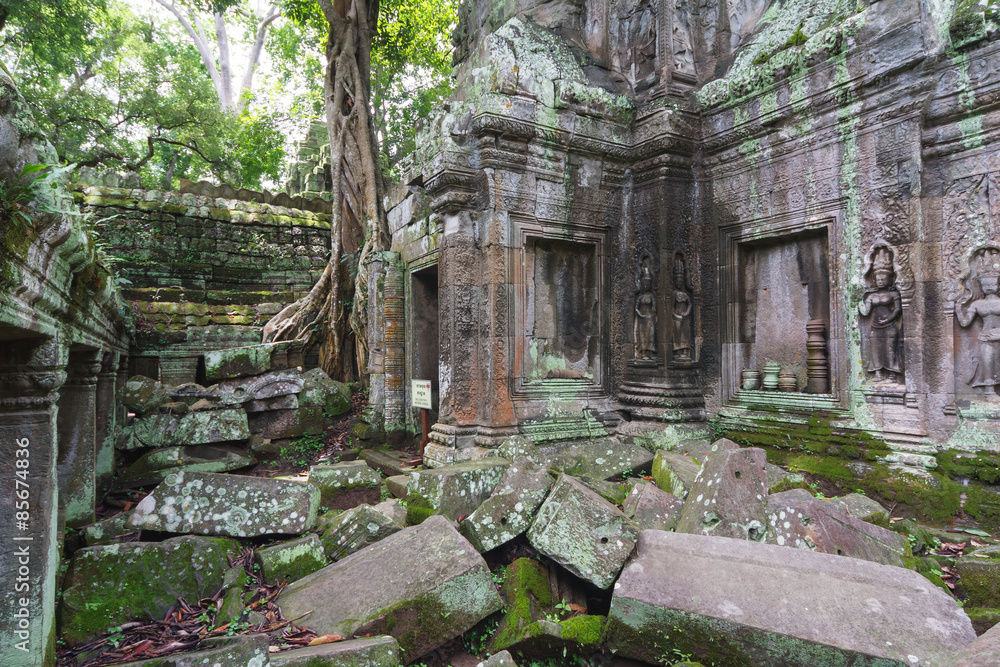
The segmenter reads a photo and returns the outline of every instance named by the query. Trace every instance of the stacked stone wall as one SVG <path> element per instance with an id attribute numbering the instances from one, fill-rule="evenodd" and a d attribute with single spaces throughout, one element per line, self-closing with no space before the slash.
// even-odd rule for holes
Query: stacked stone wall
<path id="1" fill-rule="evenodd" d="M 110 254 L 121 259 L 116 270 L 139 321 L 132 358 L 158 359 L 160 380 L 175 384 L 196 380 L 197 358 L 205 350 L 259 343 L 263 325 L 277 312 L 306 293 L 318 279 L 328 259 L 330 237 L 328 213 L 204 194 L 80 185 L 76 198 L 98 221 L 98 231 Z M 156 363 L 141 368 L 133 363 L 133 369 L 149 371 Z"/>

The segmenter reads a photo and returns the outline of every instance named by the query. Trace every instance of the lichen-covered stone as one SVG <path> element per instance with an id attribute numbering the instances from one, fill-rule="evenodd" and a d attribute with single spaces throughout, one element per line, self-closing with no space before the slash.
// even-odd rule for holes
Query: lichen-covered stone
<path id="1" fill-rule="evenodd" d="M 305 384 L 304 376 L 297 368 L 278 371 L 272 371 L 258 376 L 244 377 L 222 381 L 212 387 L 211 392 L 217 396 L 222 405 L 242 405 L 246 406 L 252 403 L 273 400 L 296 395 L 296 403 L 291 408 L 297 407 L 298 403 L 297 395 L 301 392 Z"/>
<path id="2" fill-rule="evenodd" d="M 701 468 L 700 464 L 688 457 L 678 453 L 658 449 L 652 465 L 652 476 L 658 488 L 678 498 L 683 499 L 693 484 Z"/>
<path id="3" fill-rule="evenodd" d="M 179 596 L 192 600 L 213 596 L 222 586 L 229 567 L 226 557 L 239 555 L 240 545 L 233 540 L 190 536 L 183 536 L 157 543 L 137 542 L 84 548 L 75 553 L 65 579 L 62 598 L 58 611 L 60 634 L 70 644 L 80 643 L 99 634 L 105 628 L 133 620 L 160 620 Z"/>
<path id="4" fill-rule="evenodd" d="M 94 546 L 116 542 L 120 536 L 134 532 L 135 528 L 128 525 L 128 521 L 131 516 L 131 511 L 127 511 L 82 528 L 83 535 L 86 546 Z"/>
<path id="5" fill-rule="evenodd" d="M 297 438 L 306 435 L 318 435 L 323 433 L 323 419 L 322 408 L 317 406 L 309 406 L 300 404 L 297 409 L 273 410 L 248 414 L 248 427 L 250 432 L 266 439 Z"/>
<path id="6" fill-rule="evenodd" d="M 115 483 L 116 488 L 123 489 L 156 484 L 162 481 L 169 475 L 180 471 L 221 473 L 246 467 L 255 464 L 256 460 L 243 449 L 231 446 L 194 445 L 185 447 L 172 447 L 154 450 L 146 453 L 123 471 Z"/>
<path id="7" fill-rule="evenodd" d="M 167 388 L 159 382 L 153 379 L 139 375 L 136 375 L 129 379 L 121 389 L 119 395 L 121 402 L 129 409 L 139 415 L 154 411 L 170 401 Z"/>
<path id="8" fill-rule="evenodd" d="M 888 525 L 889 517 L 888 511 L 875 500 L 859 493 L 853 493 L 829 500 L 835 507 L 851 516 L 866 522 Z"/>
<path id="9" fill-rule="evenodd" d="M 766 540 L 768 531 L 767 494 L 767 481 L 764 469 L 765 453 L 759 448 L 735 449 L 721 448 L 708 455 L 694 483 L 688 493 L 685 505 L 676 527 L 677 532 L 702 534 L 756 541 Z"/>
<path id="10" fill-rule="evenodd" d="M 137 505 L 129 522 L 130 526 L 144 530 L 243 537 L 273 534 L 298 535 L 311 528 L 315 521 L 319 505 L 319 490 L 311 484 L 276 479 L 209 473 L 180 472 L 170 475 Z"/>
<path id="11" fill-rule="evenodd" d="M 540 461 L 545 466 L 555 468 L 570 475 L 591 477 L 597 479 L 609 479 L 623 474 L 627 476 L 649 468 L 652 462 L 653 454 L 641 447 L 610 438 L 605 439 L 576 441 L 536 447 Z"/>
<path id="12" fill-rule="evenodd" d="M 769 517 L 769 542 L 779 545 L 869 560 L 883 564 L 904 567 L 909 552 L 906 538 L 899 534 L 860 520 L 838 510 L 832 503 L 816 499 L 802 488 L 773 494 L 767 498 Z"/>
<path id="13" fill-rule="evenodd" d="M 619 509 L 568 475 L 562 473 L 543 504 L 528 532 L 528 539 L 535 548 L 581 578 L 592 583 L 599 588 L 606 589 L 613 583 L 634 545 L 638 529 Z"/>
<path id="14" fill-rule="evenodd" d="M 498 454 L 503 457 L 513 461 L 521 457 L 525 457 L 536 463 L 540 463 L 540 454 L 535 444 L 530 440 L 522 436 L 512 436 L 501 443 L 497 450 Z"/>
<path id="15" fill-rule="evenodd" d="M 664 637 L 670 637 L 670 650 L 707 664 L 823 666 L 844 665 L 952 665 L 956 654 L 975 638 L 971 624 L 954 599 L 913 571 L 868 561 L 745 541 L 671 532 L 646 530 L 641 532 L 635 554 L 623 571 L 614 590 L 607 628 L 607 647 L 620 656 L 662 665 Z"/>
<path id="16" fill-rule="evenodd" d="M 408 505 L 411 509 L 423 507 L 456 520 L 473 512 L 489 495 L 502 478 L 510 464 L 506 459 L 495 457 L 494 458 L 465 462 L 439 468 L 415 471 L 410 476 L 407 499 Z M 419 522 L 408 514 L 408 524 Z"/>
<path id="17" fill-rule="evenodd" d="M 203 356 L 206 381 L 212 383 L 237 377 L 260 375 L 271 370 L 280 370 L 301 364 L 301 342 L 274 342 L 241 347 L 230 348 L 205 352 Z"/>
<path id="18" fill-rule="evenodd" d="M 403 503 L 394 498 L 374 504 L 374 508 L 387 516 L 401 526 L 405 525 L 407 511 Z"/>
<path id="19" fill-rule="evenodd" d="M 587 477 L 577 477 L 576 479 L 606 500 L 615 505 L 620 505 L 624 502 L 628 492 L 625 483 L 613 482 Z"/>
<path id="20" fill-rule="evenodd" d="M 131 427 L 132 439 L 125 445 L 120 440 L 117 446 L 121 449 L 150 448 L 159 448 L 173 446 L 185 446 L 242 440 L 250 437 L 246 413 L 240 409 L 221 409 L 193 412 L 184 415 L 168 414 L 151 414 L 135 419 Z"/>
<path id="21" fill-rule="evenodd" d="M 396 498 L 402 499 L 406 497 L 409 480 L 409 475 L 395 475 L 385 478 L 384 482 L 387 490 Z"/>
<path id="22" fill-rule="evenodd" d="M 328 560 L 336 561 L 379 541 L 401 530 L 403 526 L 388 516 L 370 505 L 364 504 L 347 510 L 335 518 L 321 537 L 322 547 Z"/>
<path id="23" fill-rule="evenodd" d="M 493 494 L 460 524 L 460 532 L 482 553 L 493 549 L 513 539 L 528 529 L 535 514 L 545 497 L 551 484 L 551 479 L 545 469 L 525 457 L 514 459 L 512 464 L 496 487 Z"/>
<path id="24" fill-rule="evenodd" d="M 301 375 L 304 383 L 299 399 L 302 405 L 320 407 L 326 416 L 333 417 L 346 413 L 352 408 L 350 391 L 346 384 L 332 379 L 319 367 L 305 372 Z"/>
<path id="25" fill-rule="evenodd" d="M 294 581 L 325 567 L 327 560 L 320 539 L 313 533 L 308 536 L 259 549 L 254 552 L 255 561 L 260 565 L 262 575 L 267 583 L 272 584 L 282 581 Z"/>
<path id="26" fill-rule="evenodd" d="M 309 481 L 320 489 L 322 506 L 332 509 L 347 509 L 364 503 L 373 504 L 379 501 L 382 478 L 379 472 L 369 467 L 364 460 L 344 462 L 330 465 L 315 465 L 310 468 Z"/>
<path id="27" fill-rule="evenodd" d="M 225 636 L 205 639 L 198 647 L 199 650 L 156 658 L 121 664 L 121 667 L 251 667 L 268 667 L 269 641 L 267 634 L 256 634 L 229 637 Z"/>
<path id="28" fill-rule="evenodd" d="M 508 651 L 501 651 L 492 655 L 485 661 L 478 664 L 477 667 L 519 667 L 511 655 Z"/>
<path id="29" fill-rule="evenodd" d="M 633 486 L 622 507 L 624 514 L 629 518 L 641 529 L 673 530 L 679 520 L 684 504 L 682 500 L 662 490 L 656 485 L 647 481 L 641 481 Z"/>
<path id="30" fill-rule="evenodd" d="M 453 639 L 500 608 L 501 601 L 484 560 L 444 517 L 432 516 L 418 526 L 408 528 L 288 586 L 277 601 L 286 617 L 293 618 L 310 611 L 309 627 L 319 634 L 392 634 L 400 644 L 401 662 L 405 664 Z"/>
<path id="31" fill-rule="evenodd" d="M 310 647 L 299 648 L 272 654 L 270 660 L 271 667 L 400 667 L 399 647 L 397 641 L 390 635 L 356 639 Z"/>

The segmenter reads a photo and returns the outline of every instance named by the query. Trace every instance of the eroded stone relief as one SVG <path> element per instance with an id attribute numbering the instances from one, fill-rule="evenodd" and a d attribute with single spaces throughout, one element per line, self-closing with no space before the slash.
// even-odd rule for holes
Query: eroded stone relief
<path id="1" fill-rule="evenodd" d="M 673 360 L 679 362 L 688 362 L 692 360 L 692 347 L 691 334 L 693 314 L 693 304 L 692 297 L 687 287 L 687 274 L 683 253 L 677 253 L 674 259 L 672 301 L 671 311 L 673 328 L 673 338 L 672 342 Z"/>
<path id="2" fill-rule="evenodd" d="M 657 331 L 657 298 L 655 288 L 655 275 L 652 268 L 652 258 L 647 255 L 641 260 L 637 282 L 637 287 L 635 299 L 634 328 L 635 356 L 636 360 L 650 361 L 656 359 L 658 354 Z"/>
<path id="3" fill-rule="evenodd" d="M 864 357 L 865 369 L 875 382 L 888 382 L 903 384 L 903 319 L 902 298 L 896 283 L 896 273 L 894 267 L 894 252 L 887 246 L 878 246 L 871 252 L 865 277 L 869 288 L 858 308 L 863 324 Z"/>
<path id="4" fill-rule="evenodd" d="M 961 327 L 969 329 L 975 324 L 981 326 L 976 337 L 976 351 L 971 361 L 971 371 L 964 380 L 969 386 L 994 389 L 1000 384 L 1000 292 L 1000 248 L 988 247 L 976 251 L 970 263 L 970 274 L 963 284 L 962 296 L 956 304 L 955 309 L 956 318 Z"/>

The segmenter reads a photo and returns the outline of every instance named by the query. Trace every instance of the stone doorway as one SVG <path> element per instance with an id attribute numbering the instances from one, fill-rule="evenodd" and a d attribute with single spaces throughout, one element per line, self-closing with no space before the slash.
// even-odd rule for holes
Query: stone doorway
<path id="1" fill-rule="evenodd" d="M 411 281 L 409 353 L 411 379 L 425 379 L 432 381 L 432 401 L 431 422 L 435 423 L 438 417 L 439 395 L 439 314 L 438 267 L 436 264 L 411 273 Z M 419 428 L 419 413 L 415 409 L 412 416 Z"/>

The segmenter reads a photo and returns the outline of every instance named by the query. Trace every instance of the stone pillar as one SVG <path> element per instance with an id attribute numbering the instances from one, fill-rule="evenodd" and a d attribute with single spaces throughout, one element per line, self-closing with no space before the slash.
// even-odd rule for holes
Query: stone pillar
<path id="1" fill-rule="evenodd" d="M 66 527 L 79 527 L 93 522 L 96 496 L 95 481 L 95 450 L 97 381 L 101 366 L 99 352 L 93 351 L 70 352 L 67 377 L 58 401 L 59 417 L 57 423 L 58 440 L 59 528 L 60 535 Z"/>
<path id="2" fill-rule="evenodd" d="M 53 342 L 4 341 L 0 353 L 0 472 L 2 476 L 3 500 L 0 504 L 0 603 L 0 650 L 4 664 L 13 667 L 50 667 L 55 664 L 55 603 L 59 557 L 57 543 L 57 502 L 58 498 L 56 420 L 58 390 L 65 378 L 66 349 Z"/>
<path id="3" fill-rule="evenodd" d="M 95 450 L 95 478 L 97 498 L 101 498 L 109 489 L 113 480 L 115 461 L 114 434 L 117 425 L 116 386 L 119 356 L 117 352 L 109 351 L 103 354 L 100 371 L 97 377 L 96 399 Z"/>
<path id="4" fill-rule="evenodd" d="M 387 438 L 392 439 L 405 436 L 405 334 L 404 286 L 403 274 L 398 255 L 394 253 L 383 253 L 385 272 L 383 313 L 384 311 L 384 386 L 385 398 L 384 421 Z"/>

